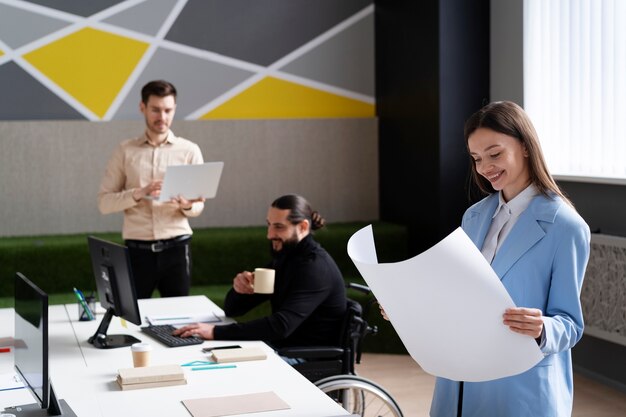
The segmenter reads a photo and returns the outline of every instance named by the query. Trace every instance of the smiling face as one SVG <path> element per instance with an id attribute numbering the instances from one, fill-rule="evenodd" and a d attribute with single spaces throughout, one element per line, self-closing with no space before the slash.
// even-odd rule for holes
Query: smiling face
<path id="1" fill-rule="evenodd" d="M 176 101 L 174 95 L 169 95 L 164 97 L 160 97 L 155 95 L 150 95 L 148 99 L 147 103 L 140 102 L 140 110 L 144 115 L 148 131 L 156 135 L 162 135 L 168 133 L 174 117 L 176 106 Z"/>
<path id="2" fill-rule="evenodd" d="M 290 212 L 288 209 L 284 210 L 278 209 L 274 207 L 270 207 L 267 216 L 267 238 L 271 241 L 272 249 L 276 252 L 280 252 L 286 245 L 295 245 L 309 233 L 308 221 L 304 220 L 294 225 L 288 219 Z"/>
<path id="3" fill-rule="evenodd" d="M 478 128 L 468 137 L 468 144 L 469 152 L 474 162 L 477 173 L 489 181 L 494 190 L 502 191 L 505 201 L 509 201 L 516 196 L 530 184 L 528 153 L 522 143 L 515 138 L 487 128 Z"/>

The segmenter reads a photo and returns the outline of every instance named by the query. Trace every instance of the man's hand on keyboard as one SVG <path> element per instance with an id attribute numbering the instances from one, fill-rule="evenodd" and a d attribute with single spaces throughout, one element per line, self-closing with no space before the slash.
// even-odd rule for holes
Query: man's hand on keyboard
<path id="1" fill-rule="evenodd" d="M 204 339 L 209 340 L 214 340 L 214 329 L 215 325 L 206 323 L 196 323 L 194 324 L 187 325 L 178 329 L 173 332 L 173 335 L 183 337 L 188 337 L 196 335 Z"/>

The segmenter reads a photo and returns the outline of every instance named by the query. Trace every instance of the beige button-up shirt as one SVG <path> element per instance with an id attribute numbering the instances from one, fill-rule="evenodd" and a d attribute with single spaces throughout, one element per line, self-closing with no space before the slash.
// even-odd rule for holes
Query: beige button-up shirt
<path id="1" fill-rule="evenodd" d="M 166 140 L 159 146 L 149 144 L 147 135 L 124 141 L 116 149 L 107 166 L 98 194 L 98 207 L 102 214 L 124 211 L 124 218 L 122 235 L 124 239 L 141 240 L 161 240 L 192 233 L 187 217 L 198 217 L 205 205 L 197 201 L 190 210 L 181 210 L 177 203 L 161 203 L 148 199 L 143 199 L 136 203 L 133 197 L 133 190 L 144 187 L 153 180 L 163 179 L 167 165 L 198 164 L 203 163 L 202 153 L 198 145 L 188 140 L 175 136 L 171 130 Z"/>

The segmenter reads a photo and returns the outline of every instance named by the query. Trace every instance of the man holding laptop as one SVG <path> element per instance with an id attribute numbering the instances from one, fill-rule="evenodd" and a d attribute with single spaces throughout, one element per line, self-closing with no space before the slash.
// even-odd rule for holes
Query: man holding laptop
<path id="1" fill-rule="evenodd" d="M 175 135 L 170 129 L 176 109 L 176 88 L 166 80 L 150 81 L 142 88 L 140 110 L 145 117 L 146 129 L 142 136 L 124 141 L 117 147 L 108 163 L 98 194 L 98 207 L 102 214 L 124 211 L 124 218 L 122 235 L 129 250 L 137 298 L 150 298 L 156 288 L 163 297 L 188 295 L 191 282 L 191 259 L 190 244 L 192 231 L 187 218 L 199 216 L 204 207 L 204 197 L 188 200 L 179 195 L 163 202 L 157 201 L 160 194 L 167 165 L 203 164 L 202 153 L 197 144 Z"/>

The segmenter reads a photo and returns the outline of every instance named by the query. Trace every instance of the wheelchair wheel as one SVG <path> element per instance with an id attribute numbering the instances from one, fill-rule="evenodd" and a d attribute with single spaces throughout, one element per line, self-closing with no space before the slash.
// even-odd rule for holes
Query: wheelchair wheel
<path id="1" fill-rule="evenodd" d="M 350 413 L 364 417 L 404 417 L 397 403 L 385 389 L 368 379 L 353 375 L 336 375 L 317 381 L 315 385 L 337 402 Z"/>

